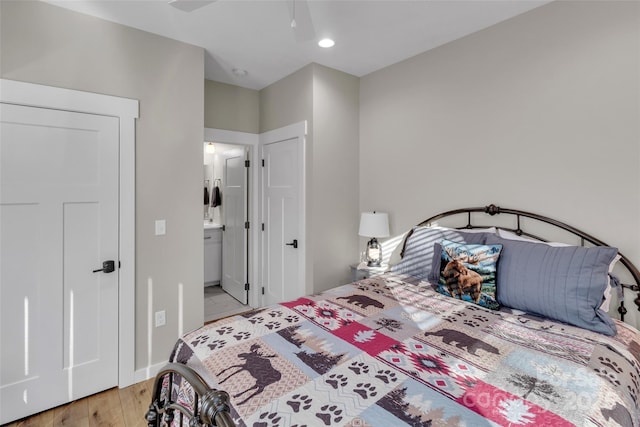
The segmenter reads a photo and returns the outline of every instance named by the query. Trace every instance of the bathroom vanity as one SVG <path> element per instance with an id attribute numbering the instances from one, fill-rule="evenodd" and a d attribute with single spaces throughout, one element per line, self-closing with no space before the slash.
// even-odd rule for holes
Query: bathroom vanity
<path id="1" fill-rule="evenodd" d="M 216 223 L 205 221 L 204 224 L 204 286 L 220 284 L 221 279 L 222 259 L 222 226 Z"/>

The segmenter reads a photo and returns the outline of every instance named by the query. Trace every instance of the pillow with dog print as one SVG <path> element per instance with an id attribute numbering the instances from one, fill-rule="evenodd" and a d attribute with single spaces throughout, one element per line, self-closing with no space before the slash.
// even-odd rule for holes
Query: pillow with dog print
<path id="1" fill-rule="evenodd" d="M 496 280 L 497 262 L 502 249 L 502 244 L 489 245 L 469 244 L 462 244 L 444 239 L 440 244 L 442 248 L 441 252 L 440 275 L 436 290 L 441 294 L 473 303 L 497 311 L 500 307 L 496 295 Z"/>

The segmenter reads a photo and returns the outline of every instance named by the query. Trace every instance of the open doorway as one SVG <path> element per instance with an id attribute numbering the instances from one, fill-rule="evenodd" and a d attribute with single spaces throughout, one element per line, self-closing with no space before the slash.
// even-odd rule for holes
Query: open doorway
<path id="1" fill-rule="evenodd" d="M 203 219 L 204 224 L 204 318 L 206 322 L 225 317 L 249 310 L 248 299 L 248 256 L 249 244 L 248 240 L 249 182 L 247 161 L 250 155 L 250 147 L 242 145 L 207 141 L 203 145 L 204 167 L 203 171 L 204 193 Z"/>
<path id="2" fill-rule="evenodd" d="M 243 289 L 247 304 L 246 309 L 261 307 L 268 303 L 274 303 L 281 298 L 273 298 L 269 300 L 267 296 L 278 292 L 273 286 L 279 287 L 283 298 L 293 298 L 309 293 L 313 289 L 307 278 L 310 274 L 306 267 L 305 189 L 306 185 L 304 166 L 307 126 L 305 121 L 260 134 L 205 128 L 203 141 L 212 142 L 217 153 L 219 147 L 228 146 L 244 149 L 246 164 L 246 178 L 249 191 L 246 197 L 246 210 L 244 223 L 239 222 L 247 239 L 246 255 L 242 261 L 243 274 L 246 279 Z M 285 237 L 286 241 L 281 242 L 286 252 L 282 256 L 288 259 L 294 254 L 297 261 L 293 264 L 287 262 L 281 276 L 288 280 L 280 280 L 268 272 L 277 272 L 273 267 L 279 262 L 267 255 L 272 252 L 266 248 L 276 241 L 269 238 L 278 229 L 274 224 L 285 220 L 283 215 L 266 214 L 265 201 L 270 198 L 269 188 L 262 181 L 271 179 L 262 177 L 270 171 L 283 171 L 282 165 L 290 163 L 299 175 L 293 180 L 300 184 L 296 205 L 300 207 L 295 215 L 298 230 Z M 269 146 L 280 146 L 279 142 L 295 140 L 300 148 L 294 156 L 273 157 Z M 209 223 L 220 221 L 220 226 L 225 225 L 224 237 L 226 235 L 228 222 L 215 211 L 209 211 Z M 224 207 L 227 199 L 224 178 L 216 184 L 222 185 L 222 206 Z M 223 244 L 222 259 L 232 257 Z M 211 175 L 209 185 L 214 186 L 218 177 Z M 207 312 L 205 307 L 205 319 L 211 319 Z M 289 157 L 293 163 L 283 161 Z M 294 239 L 299 243 L 296 249 Z M 271 158 L 265 159 L 265 154 Z M 238 254 L 236 261 L 240 259 Z"/>

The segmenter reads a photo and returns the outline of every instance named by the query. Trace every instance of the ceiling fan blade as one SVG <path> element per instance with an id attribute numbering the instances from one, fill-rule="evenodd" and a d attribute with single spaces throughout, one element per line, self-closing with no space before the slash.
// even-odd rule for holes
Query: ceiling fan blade
<path id="1" fill-rule="evenodd" d="M 293 0 L 290 2 L 286 2 L 289 9 L 290 22 L 295 39 L 299 42 L 312 40 L 316 38 L 316 35 L 307 0 Z"/>
<path id="2" fill-rule="evenodd" d="M 168 3 L 172 6 L 185 12 L 191 12 L 195 10 L 217 1 L 218 0 L 170 0 Z"/>

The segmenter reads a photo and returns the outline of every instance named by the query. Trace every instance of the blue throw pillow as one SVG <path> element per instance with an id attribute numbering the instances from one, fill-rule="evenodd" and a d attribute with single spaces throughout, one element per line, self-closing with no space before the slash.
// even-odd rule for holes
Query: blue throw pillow
<path id="1" fill-rule="evenodd" d="M 607 247 L 582 247 L 578 246 L 554 247 L 545 244 L 504 239 L 497 236 L 487 237 L 487 244 L 503 244 L 503 250 L 498 265 L 497 298 L 502 305 L 549 318 L 611 336 L 616 334 L 615 324 L 605 311 L 599 310 L 608 282 L 609 266 L 618 253 L 617 248 Z"/>
<path id="2" fill-rule="evenodd" d="M 499 244 L 492 245 L 462 244 L 447 240 L 443 240 L 440 244 L 441 248 L 440 276 L 437 286 L 437 291 L 442 294 L 467 301 L 496 311 L 500 306 L 496 298 L 496 275 L 498 259 L 503 246 Z"/>
<path id="3" fill-rule="evenodd" d="M 439 265 L 435 267 L 435 280 L 433 280 L 432 270 L 434 258 L 439 260 L 439 251 L 434 254 L 434 244 L 444 239 L 464 243 L 483 243 L 488 235 L 493 235 L 493 232 L 466 232 L 455 229 L 436 227 L 416 226 L 406 238 L 402 256 L 402 260 L 390 268 L 391 272 L 410 275 L 421 280 L 428 280 L 435 282 L 439 274 Z"/>

